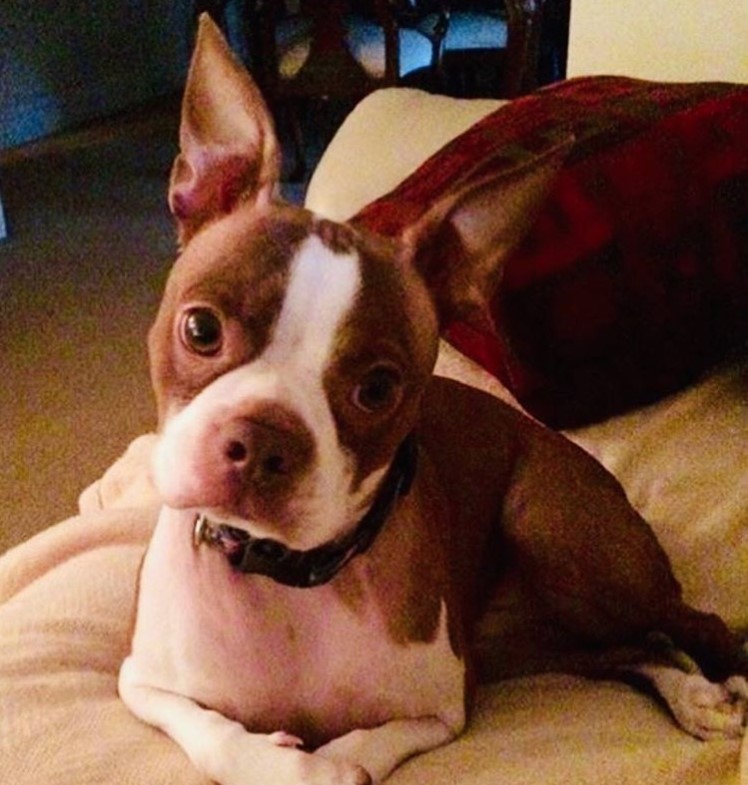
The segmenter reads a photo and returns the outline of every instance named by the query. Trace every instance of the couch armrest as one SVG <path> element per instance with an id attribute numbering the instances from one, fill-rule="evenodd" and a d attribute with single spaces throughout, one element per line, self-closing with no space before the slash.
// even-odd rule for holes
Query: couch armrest
<path id="1" fill-rule="evenodd" d="M 368 203 L 390 191 L 444 145 L 500 105 L 501 101 L 489 99 L 458 99 L 431 94 L 408 88 L 389 88 L 374 92 L 361 101 L 346 119 L 327 148 L 311 179 L 306 198 L 307 207 L 333 220 L 347 220 Z"/>

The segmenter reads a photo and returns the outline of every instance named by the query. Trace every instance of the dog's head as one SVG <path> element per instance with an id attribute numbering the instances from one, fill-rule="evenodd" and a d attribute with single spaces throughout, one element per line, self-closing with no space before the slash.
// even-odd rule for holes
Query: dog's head
<path id="1" fill-rule="evenodd" d="M 271 118 L 252 79 L 232 56 L 216 27 L 203 17 L 183 103 L 179 153 L 172 172 L 168 203 L 178 223 L 181 252 L 170 276 L 149 345 L 162 434 L 154 464 L 155 482 L 168 507 L 204 511 L 215 519 L 303 550 L 338 537 L 353 527 L 368 508 L 399 445 L 417 425 L 420 399 L 431 378 L 441 326 L 457 317 L 487 325 L 487 302 L 496 286 L 503 260 L 522 236 L 547 185 L 558 168 L 561 154 L 555 150 L 519 170 L 447 193 L 399 238 L 387 240 L 276 200 L 280 156 Z"/>

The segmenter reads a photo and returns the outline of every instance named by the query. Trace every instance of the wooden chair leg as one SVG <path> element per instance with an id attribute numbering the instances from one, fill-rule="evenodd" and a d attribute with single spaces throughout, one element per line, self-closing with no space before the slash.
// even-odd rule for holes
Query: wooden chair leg
<path id="1" fill-rule="evenodd" d="M 305 155 L 304 136 L 301 116 L 303 108 L 299 99 L 278 99 L 269 102 L 269 107 L 275 120 L 277 135 L 284 149 L 283 162 L 293 161 L 292 168 L 284 173 L 283 179 L 292 183 L 302 182 L 307 172 L 307 164 Z"/>
<path id="2" fill-rule="evenodd" d="M 289 174 L 290 181 L 296 183 L 303 180 L 307 172 L 302 124 L 300 115 L 297 106 L 287 102 L 286 111 L 288 116 L 289 128 L 293 150 L 294 167 Z"/>

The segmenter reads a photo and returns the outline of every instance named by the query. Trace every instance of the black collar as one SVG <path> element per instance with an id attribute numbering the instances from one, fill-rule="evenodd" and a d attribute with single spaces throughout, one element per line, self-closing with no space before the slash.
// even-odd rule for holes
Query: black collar
<path id="1" fill-rule="evenodd" d="M 193 534 L 195 548 L 204 543 L 223 551 L 232 567 L 241 572 L 266 576 L 283 585 L 302 588 L 314 587 L 329 582 L 350 560 L 370 547 L 390 514 L 398 498 L 408 493 L 415 475 L 418 449 L 415 436 L 411 433 L 401 444 L 372 505 L 354 530 L 342 538 L 306 551 L 293 550 L 273 539 L 257 538 L 245 531 L 228 525 L 211 523 L 203 513 L 196 517 Z"/>

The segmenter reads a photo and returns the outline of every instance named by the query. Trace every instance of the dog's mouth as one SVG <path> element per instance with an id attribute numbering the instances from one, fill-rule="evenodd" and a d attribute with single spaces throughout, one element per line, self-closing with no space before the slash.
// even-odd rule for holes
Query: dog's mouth
<path id="1" fill-rule="evenodd" d="M 223 552 L 232 568 L 242 573 L 266 576 L 283 585 L 300 588 L 308 588 L 321 585 L 332 579 L 357 552 L 357 543 L 346 538 L 307 550 L 293 549 L 275 539 L 255 536 L 244 530 L 227 525 L 213 522 L 205 515 L 199 512 L 195 519 L 193 530 L 193 545 L 197 548 L 205 544 Z"/>
<path id="2" fill-rule="evenodd" d="M 370 548 L 400 497 L 408 493 L 415 474 L 418 448 L 412 433 L 401 444 L 378 492 L 368 510 L 353 530 L 329 542 L 307 550 L 294 549 L 273 538 L 256 536 L 243 528 L 213 520 L 206 513 L 198 512 L 195 517 L 192 534 L 193 546 L 198 549 L 204 545 L 223 551 L 232 568 L 242 573 L 266 576 L 283 585 L 300 588 L 310 588 L 328 583 L 356 556 L 365 552 Z"/>

